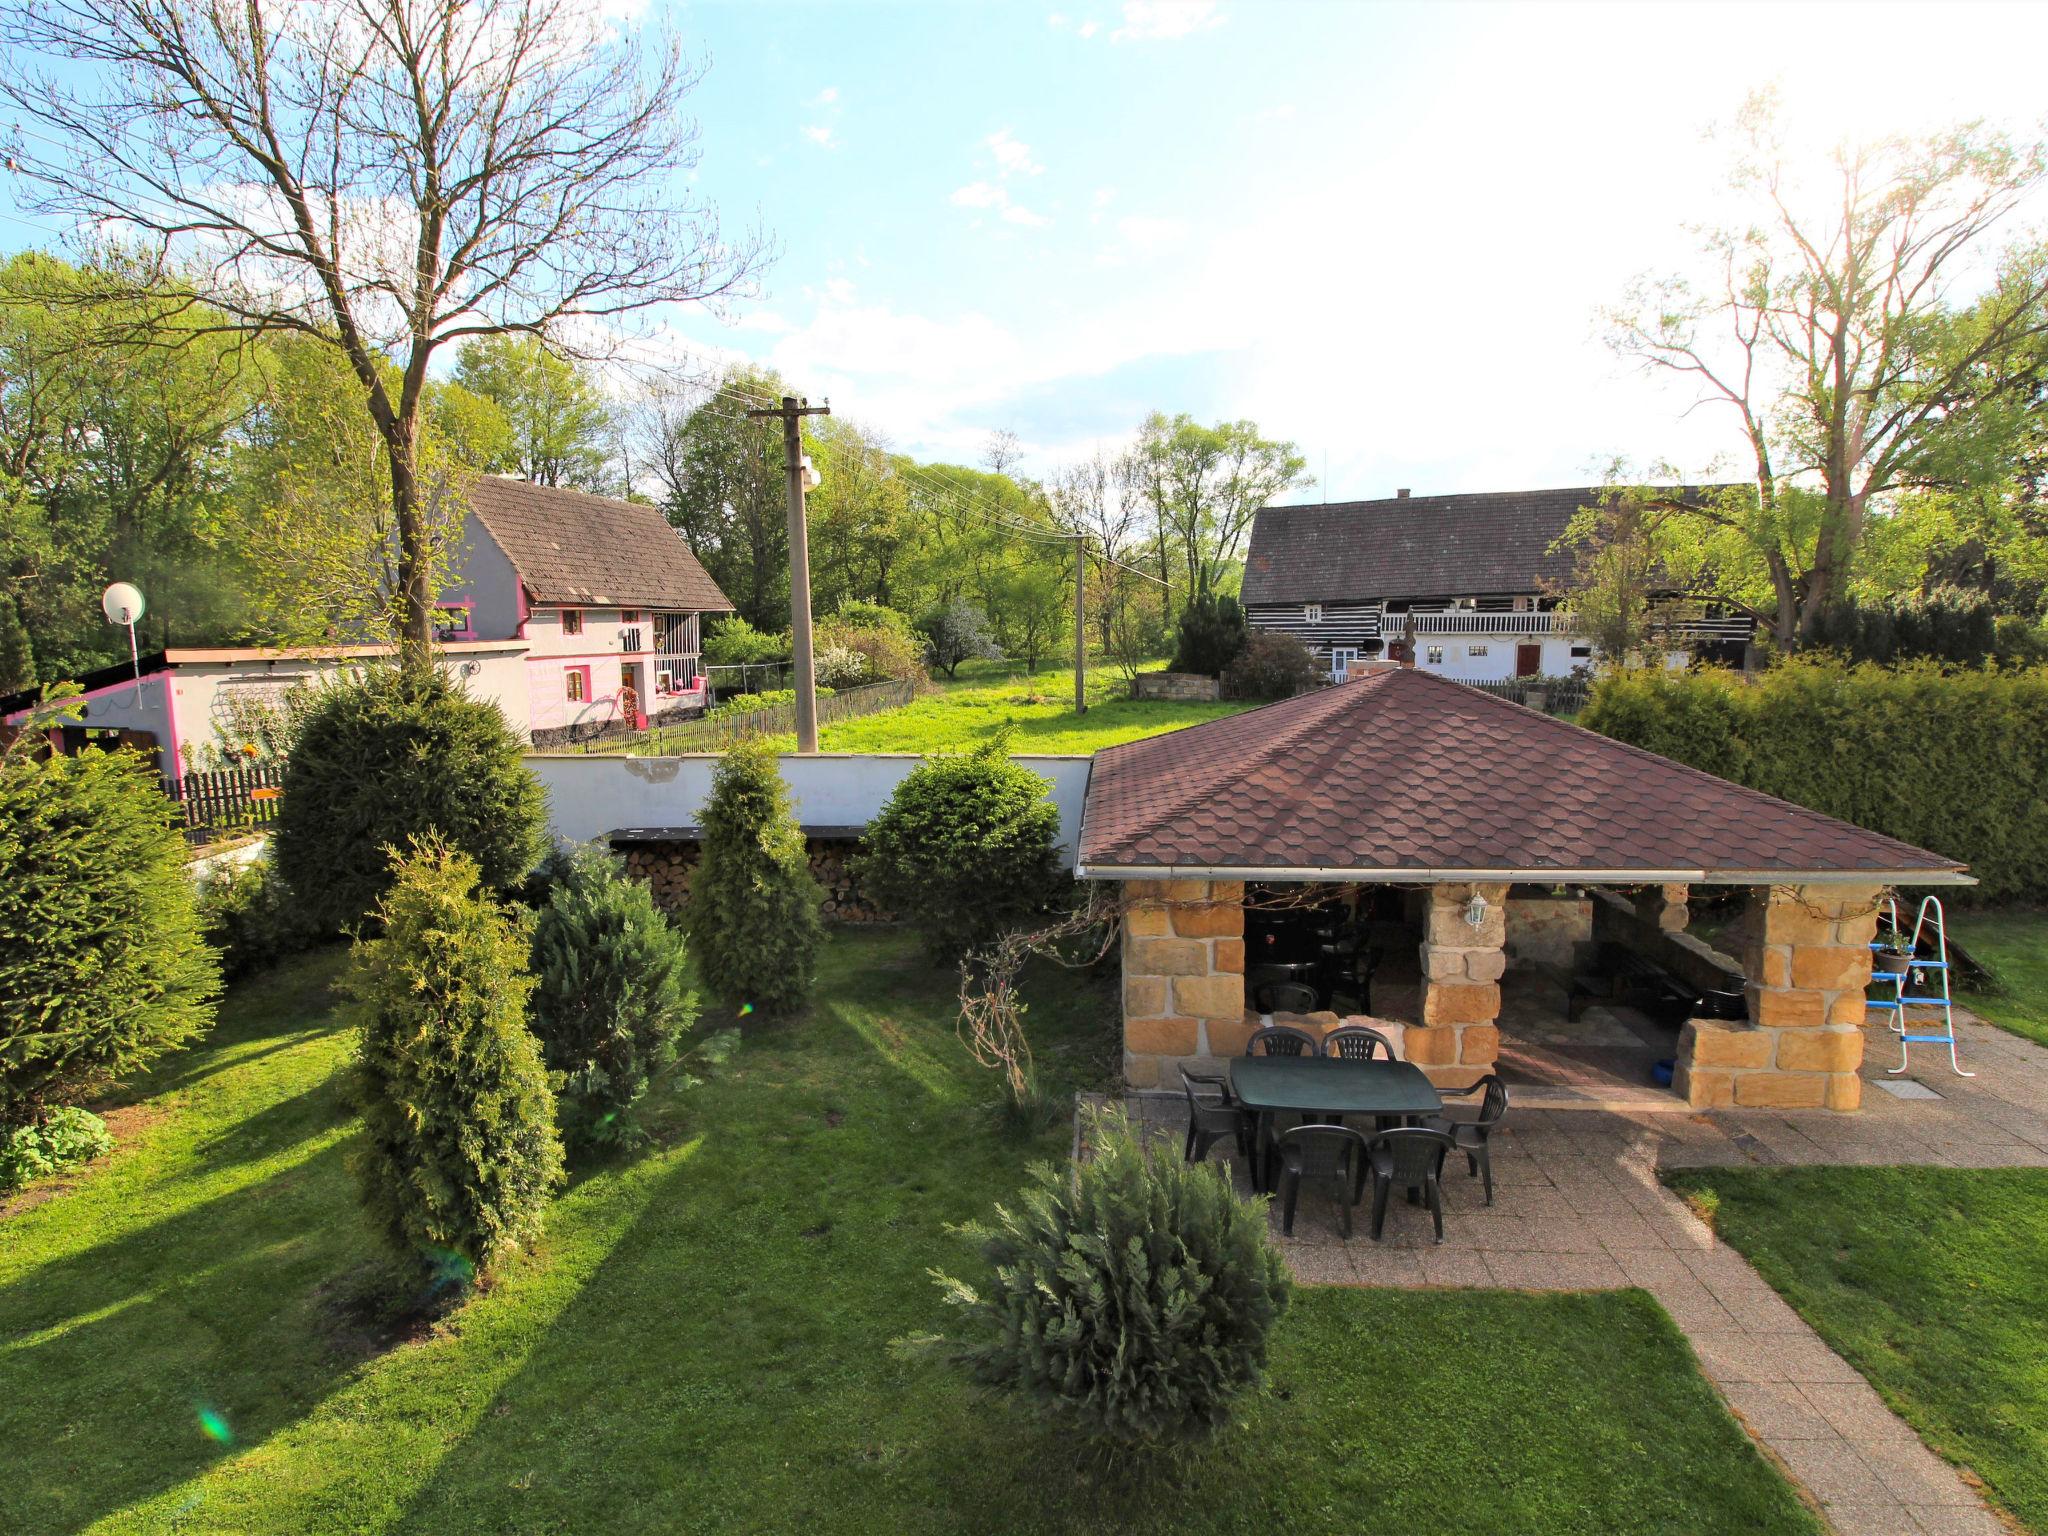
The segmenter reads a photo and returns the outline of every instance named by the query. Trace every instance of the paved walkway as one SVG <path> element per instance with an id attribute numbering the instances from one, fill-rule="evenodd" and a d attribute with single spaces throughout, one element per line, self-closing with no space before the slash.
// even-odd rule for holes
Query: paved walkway
<path id="1" fill-rule="evenodd" d="M 1732 1248 L 1725 1246 L 1656 1178 L 1659 1167 L 1786 1163 L 1875 1163 L 1986 1166 L 2048 1166 L 2048 1051 L 1979 1023 L 1959 1029 L 1968 1080 L 1949 1074 L 1946 1053 L 1915 1058 L 1913 1078 L 1941 1097 L 1900 1099 L 1870 1087 L 1860 1116 L 1808 1111 L 1690 1113 L 1512 1112 L 1495 1140 L 1496 1206 L 1485 1207 L 1478 1183 L 1455 1166 L 1446 1180 L 1446 1241 L 1434 1245 L 1427 1211 L 1395 1201 L 1381 1244 L 1365 1236 L 1366 1207 L 1352 1241 L 1341 1240 L 1331 1199 L 1305 1187 L 1293 1237 L 1280 1244 L 1302 1282 L 1388 1286 L 1497 1286 L 1531 1289 L 1645 1288 L 1659 1300 L 1692 1342 L 1705 1372 L 1753 1434 L 1809 1492 L 1842 1536 L 1992 1536 L 2005 1530 L 1956 1470 L 1933 1453 Z M 1139 1117 L 1160 1135 L 1179 1135 L 1184 1107 L 1175 1099 L 1146 1095 L 1130 1101 Z M 1865 1077 L 1875 1080 L 1898 1058 L 1890 1035 L 1873 1029 Z"/>

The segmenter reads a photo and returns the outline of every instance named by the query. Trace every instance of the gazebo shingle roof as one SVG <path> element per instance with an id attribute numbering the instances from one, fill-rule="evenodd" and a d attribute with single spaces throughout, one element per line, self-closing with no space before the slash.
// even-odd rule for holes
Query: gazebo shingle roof
<path id="1" fill-rule="evenodd" d="M 513 564 L 531 602 L 643 607 L 677 611 L 728 612 L 734 608 L 682 538 L 655 507 L 498 476 L 480 476 L 470 493 L 470 508 Z"/>
<path id="2" fill-rule="evenodd" d="M 1342 878 L 1656 879 L 1753 884 L 1793 876 L 1926 884 L 1965 882 L 1959 862 L 1737 785 L 1502 699 L 1413 669 L 1388 667 L 1354 681 L 1223 719 L 1102 751 L 1094 757 L 1084 810 L 1079 874 L 1105 876 L 1157 869 Z"/>

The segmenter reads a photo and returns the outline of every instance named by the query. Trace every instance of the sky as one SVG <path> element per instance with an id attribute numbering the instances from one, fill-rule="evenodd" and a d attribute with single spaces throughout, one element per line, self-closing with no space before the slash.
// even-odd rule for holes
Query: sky
<path id="1" fill-rule="evenodd" d="M 1128 441 L 1148 410 L 1245 419 L 1300 446 L 1316 483 L 1299 500 L 1585 484 L 1612 455 L 1702 469 L 1727 442 L 1727 423 L 1607 352 L 1597 314 L 1639 273 L 1683 267 L 1694 246 L 1685 226 L 1719 217 L 1726 150 L 1707 137 L 1752 88 L 1776 82 L 1816 158 L 1833 140 L 1983 117 L 2029 132 L 2048 118 L 2048 5 L 1388 5 L 1230 0 L 1058 0 L 1051 4 L 709 4 L 696 0 L 602 0 L 608 11 L 675 28 L 707 70 L 689 105 L 703 132 L 694 186 L 734 229 L 759 224 L 778 247 L 758 294 L 723 314 L 665 313 L 643 355 L 747 356 L 922 459 L 974 463 L 996 429 L 1016 432 L 1032 474 Z M 37 238 L 17 212 L 0 229 L 12 248 Z"/>

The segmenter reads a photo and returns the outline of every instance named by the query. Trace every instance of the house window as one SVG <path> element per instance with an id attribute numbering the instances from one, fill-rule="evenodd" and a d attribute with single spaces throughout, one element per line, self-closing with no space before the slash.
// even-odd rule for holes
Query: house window
<path id="1" fill-rule="evenodd" d="M 1589 659 L 1592 655 L 1592 646 L 1588 644 L 1576 644 L 1570 647 L 1570 656 L 1574 659 Z"/>
<path id="2" fill-rule="evenodd" d="M 433 618 L 437 638 L 443 641 L 471 639 L 471 623 L 470 610 L 467 604 L 442 604 L 437 606 Z"/>
<path id="3" fill-rule="evenodd" d="M 1317 624 L 1323 621 L 1323 607 L 1319 602 L 1304 605 L 1304 619 L 1306 623 Z"/>
<path id="4" fill-rule="evenodd" d="M 590 674 L 588 666 L 565 669 L 565 699 L 571 703 L 579 703 L 587 701 L 590 691 Z"/>
<path id="5" fill-rule="evenodd" d="M 1485 658 L 1489 653 L 1488 645 L 1468 645 L 1467 656 L 1473 658 Z"/>
<path id="6" fill-rule="evenodd" d="M 619 613 L 619 624 L 624 625 L 637 624 L 640 620 L 640 612 L 636 609 L 621 609 Z"/>
<path id="7" fill-rule="evenodd" d="M 1426 664 L 1433 666 L 1442 665 L 1444 660 L 1444 648 L 1439 645 L 1433 645 L 1426 648 L 1425 656 Z"/>
<path id="8" fill-rule="evenodd" d="M 583 634 L 583 615 L 580 610 L 565 609 L 561 610 L 561 623 L 562 633 L 566 636 L 575 636 Z"/>

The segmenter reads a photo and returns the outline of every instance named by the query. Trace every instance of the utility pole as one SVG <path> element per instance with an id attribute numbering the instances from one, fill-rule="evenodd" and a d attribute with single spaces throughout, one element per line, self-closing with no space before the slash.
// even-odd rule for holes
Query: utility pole
<path id="1" fill-rule="evenodd" d="M 1075 536 L 1075 706 L 1077 716 L 1086 712 L 1086 629 L 1085 594 L 1086 536 L 1078 532 Z"/>
<path id="2" fill-rule="evenodd" d="M 783 423 L 788 489 L 788 528 L 791 592 L 792 647 L 795 666 L 796 717 L 799 753 L 814 754 L 818 751 L 817 722 L 805 497 L 807 487 L 817 484 L 815 473 L 802 452 L 800 424 L 802 416 L 830 416 L 830 406 L 810 407 L 806 401 L 784 395 L 779 407 L 748 410 L 749 418 L 779 417 Z"/>

